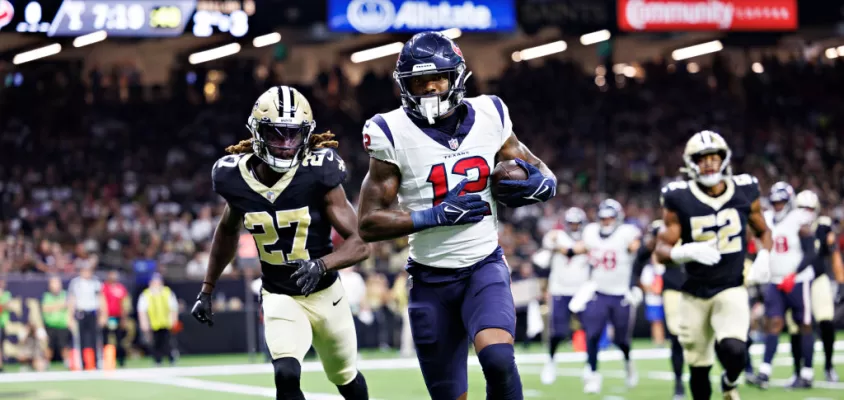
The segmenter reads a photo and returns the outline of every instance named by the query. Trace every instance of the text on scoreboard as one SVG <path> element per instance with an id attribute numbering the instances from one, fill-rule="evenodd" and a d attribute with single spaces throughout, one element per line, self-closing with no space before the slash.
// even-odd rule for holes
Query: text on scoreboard
<path id="1" fill-rule="evenodd" d="M 249 18 L 255 11 L 254 0 L 124 0 L 0 0 L 0 32 L 42 33 L 48 36 L 77 36 L 102 30 L 111 36 L 146 37 L 179 36 L 189 27 L 195 36 L 209 36 L 216 32 L 226 32 L 237 37 L 245 36 L 249 29 Z"/>

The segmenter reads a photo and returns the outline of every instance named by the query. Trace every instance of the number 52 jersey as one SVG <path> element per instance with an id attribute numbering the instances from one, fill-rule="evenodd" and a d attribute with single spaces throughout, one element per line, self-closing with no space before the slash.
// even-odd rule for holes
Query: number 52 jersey
<path id="1" fill-rule="evenodd" d="M 325 212 L 324 198 L 328 191 L 345 181 L 346 173 L 344 162 L 332 148 L 311 152 L 296 166 L 283 175 L 273 186 L 266 186 L 254 176 L 250 165 L 260 161 L 251 154 L 225 156 L 216 162 L 212 171 L 213 190 L 226 200 L 230 208 L 244 215 L 244 227 L 252 234 L 258 250 L 262 271 L 262 287 L 272 294 L 301 295 L 301 288 L 289 277 L 297 268 L 285 265 L 287 261 L 316 259 L 332 252 L 331 231 L 332 225 Z M 329 287 L 337 278 L 336 270 L 326 274 L 319 282 L 316 291 Z"/>
<path id="2" fill-rule="evenodd" d="M 512 124 L 506 105 L 496 96 L 480 96 L 464 99 L 465 110 L 455 110 L 466 113 L 453 136 L 414 123 L 402 108 L 383 114 L 378 114 L 366 122 L 363 132 L 364 146 L 373 158 L 396 165 L 401 175 L 398 197 L 400 207 L 406 211 L 424 210 L 438 205 L 449 190 L 464 179 L 468 179 L 464 193 L 477 193 L 488 203 L 490 212 L 483 220 L 475 224 L 435 227 L 409 235 L 410 258 L 424 265 L 440 268 L 458 268 L 469 267 L 490 255 L 498 246 L 496 211 L 497 207 L 489 187 L 489 177 L 495 162 L 495 156 L 512 133 Z"/>
<path id="3" fill-rule="evenodd" d="M 752 203 L 758 199 L 760 193 L 757 179 L 750 175 L 744 174 L 731 177 L 726 182 L 726 189 L 720 196 L 712 197 L 708 195 L 693 181 L 674 181 L 662 188 L 661 199 L 663 207 L 676 213 L 682 226 L 681 243 L 705 242 L 715 239 L 717 248 L 721 254 L 721 259 L 717 264 L 709 266 L 694 262 L 685 263 L 687 278 L 682 290 L 694 296 L 702 298 L 710 298 L 722 291 L 734 287 L 742 286 L 744 282 L 743 270 L 747 246 L 747 225 Z"/>

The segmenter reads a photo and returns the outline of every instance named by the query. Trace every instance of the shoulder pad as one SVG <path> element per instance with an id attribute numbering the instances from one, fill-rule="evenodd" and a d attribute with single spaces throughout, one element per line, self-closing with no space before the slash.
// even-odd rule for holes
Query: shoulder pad
<path id="1" fill-rule="evenodd" d="M 758 181 L 756 177 L 749 174 L 740 174 L 732 177 L 733 181 L 738 189 L 742 190 L 747 196 L 751 202 L 759 198 L 761 191 L 760 192 Z"/>
<path id="2" fill-rule="evenodd" d="M 343 183 L 346 177 L 346 169 L 345 162 L 335 150 L 331 148 L 321 149 L 311 151 L 302 161 L 302 166 L 307 167 L 316 172 L 320 177 L 321 183 L 327 187 L 332 188 Z"/>
<path id="3" fill-rule="evenodd" d="M 492 103 L 495 109 L 501 125 L 502 126 L 501 141 L 502 146 L 510 137 L 513 131 L 513 124 L 509 114 L 509 110 L 506 104 L 497 96 L 491 95 L 486 96 Z"/>
<path id="4" fill-rule="evenodd" d="M 233 154 L 224 156 L 216 161 L 212 168 L 212 189 L 217 193 L 226 198 L 227 186 L 226 182 L 233 173 L 239 173 L 238 168 L 238 164 L 245 154 Z"/>
<path id="5" fill-rule="evenodd" d="M 827 226 L 831 227 L 832 225 L 832 219 L 828 216 L 819 216 L 817 220 L 818 224 L 823 226 Z"/>
<path id="6" fill-rule="evenodd" d="M 391 129 L 384 118 L 380 113 L 366 121 L 363 130 L 363 146 L 372 158 L 391 163 L 398 164 L 395 148 L 395 141 Z"/>
<path id="7" fill-rule="evenodd" d="M 736 175 L 732 177 L 733 180 L 736 185 L 741 186 L 754 185 L 758 185 L 758 181 L 757 178 L 749 174 L 739 174 L 741 175 Z"/>
<path id="8" fill-rule="evenodd" d="M 677 208 L 678 204 L 674 198 L 679 193 L 688 190 L 689 186 L 688 182 L 684 181 L 674 181 L 667 184 L 661 189 L 660 198 L 660 202 L 663 207 L 673 210 Z"/>

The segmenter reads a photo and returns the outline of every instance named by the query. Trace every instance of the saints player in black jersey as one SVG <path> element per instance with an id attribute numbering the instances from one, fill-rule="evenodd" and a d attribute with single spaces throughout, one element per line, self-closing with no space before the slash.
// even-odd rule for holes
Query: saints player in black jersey
<path id="1" fill-rule="evenodd" d="M 718 133 L 703 131 L 693 135 L 686 145 L 683 157 L 690 180 L 672 182 L 662 189 L 663 218 L 664 224 L 658 235 L 655 253 L 659 263 L 685 263 L 687 279 L 683 285 L 680 305 L 681 323 L 678 335 L 685 351 L 685 358 L 690 367 L 690 390 L 694 400 L 709 399 L 712 393 L 709 374 L 715 358 L 714 343 L 719 343 L 718 355 L 725 372 L 720 380 L 725 399 L 739 399 L 736 383 L 745 365 L 746 343 L 750 317 L 747 291 L 744 285 L 743 266 L 747 246 L 745 228 L 749 224 L 761 240 L 763 249 L 759 251 L 750 273 L 753 280 L 764 281 L 770 279 L 769 252 L 772 246 L 771 232 L 766 225 L 759 199 L 758 181 L 750 175 L 732 176 L 729 164 L 731 152 L 726 142 Z"/>
<path id="2" fill-rule="evenodd" d="M 663 282 L 662 294 L 665 323 L 671 345 L 671 355 L 672 367 L 675 377 L 674 400 L 681 400 L 685 398 L 685 388 L 682 380 L 684 360 L 683 349 L 678 337 L 680 323 L 679 306 L 681 295 L 681 288 L 685 280 L 685 270 L 683 264 L 667 264 L 662 276 Z M 639 248 L 634 261 L 634 278 L 638 279 L 645 265 L 650 262 L 657 243 L 656 239 L 659 231 L 664 225 L 663 220 L 655 220 L 650 225 L 642 240 L 644 245 Z"/>
<path id="3" fill-rule="evenodd" d="M 272 356 L 277 399 L 305 399 L 300 387 L 301 361 L 312 344 L 318 354 L 329 380 L 336 385 L 344 399 L 368 399 L 365 377 L 356 369 L 357 348 L 355 326 L 337 271 L 367 258 L 370 250 L 357 233 L 357 217 L 341 185 L 346 176 L 345 165 L 333 148 L 338 144 L 330 133 L 313 135 L 315 125 L 309 101 L 296 89 L 286 86 L 272 87 L 260 96 L 254 105 L 247 125 L 253 137 L 227 149 L 232 154 L 217 161 L 212 170 L 213 189 L 226 200 L 227 205 L 214 235 L 207 273 L 192 313 L 199 321 L 212 325 L 211 294 L 217 279 L 236 254 L 241 224 L 252 234 L 259 252 L 262 270 L 262 306 L 267 346 Z M 332 226 L 346 241 L 334 252 L 331 239 Z"/>
<path id="4" fill-rule="evenodd" d="M 844 283 L 844 265 L 836 242 L 837 237 L 831 217 L 820 215 L 821 210 L 819 198 L 815 193 L 809 190 L 804 190 L 797 194 L 795 201 L 796 206 L 814 213 L 817 217 L 814 224 L 817 254 L 817 260 L 813 265 L 816 277 L 811 283 L 811 311 L 822 342 L 825 355 L 825 379 L 830 382 L 836 382 L 840 379 L 834 368 L 832 361 L 835 337 L 835 329 L 833 324 L 834 310 L 834 303 L 829 275 L 831 274 L 839 283 Z M 795 367 L 794 382 L 799 375 L 802 356 L 800 331 L 789 317 L 789 330 L 791 334 L 792 352 Z"/>

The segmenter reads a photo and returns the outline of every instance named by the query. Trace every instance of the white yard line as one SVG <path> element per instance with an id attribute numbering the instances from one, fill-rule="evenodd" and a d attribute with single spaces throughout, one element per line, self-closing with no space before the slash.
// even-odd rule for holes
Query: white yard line
<path id="1" fill-rule="evenodd" d="M 147 378 L 123 379 L 129 381 L 162 384 L 192 389 L 205 390 L 243 395 L 249 395 L 270 398 L 276 398 L 276 392 L 274 388 L 240 384 L 209 381 L 190 378 L 176 377 L 157 377 L 155 378 Z M 310 400 L 343 400 L 342 396 L 335 394 L 313 393 L 304 393 L 305 397 Z"/>
<path id="2" fill-rule="evenodd" d="M 0 383 L 13 383 L 90 380 L 123 380 L 156 379 L 164 377 L 194 377 L 224 375 L 273 374 L 272 364 L 267 363 L 247 364 L 183 367 L 139 368 L 108 371 L 89 371 L 73 372 L 69 371 L 8 373 L 0 374 Z M 358 366 L 363 371 L 393 369 L 418 369 L 418 361 L 414 358 L 397 358 L 395 359 L 382 359 L 360 360 Z M 661 348 L 657 349 L 635 349 L 631 351 L 631 359 L 638 360 L 667 359 L 670 355 L 670 349 Z M 547 361 L 547 354 L 540 353 L 518 354 L 516 360 L 519 365 L 541 364 Z M 556 354 L 555 363 L 581 363 L 586 361 L 586 353 L 565 352 Z M 602 361 L 617 361 L 622 359 L 622 353 L 617 350 L 607 350 L 600 353 L 598 358 Z M 309 361 L 302 364 L 302 372 L 322 372 L 322 366 L 319 361 Z M 755 343 L 751 348 L 751 354 L 756 355 L 762 354 L 764 350 L 763 345 Z M 778 353 L 790 353 L 790 343 L 781 343 L 777 349 Z M 479 366 L 476 356 L 470 356 L 467 363 L 471 366 Z M 835 350 L 844 350 L 844 341 L 836 341 Z M 817 342 L 815 351 L 822 351 L 821 344 Z"/>

